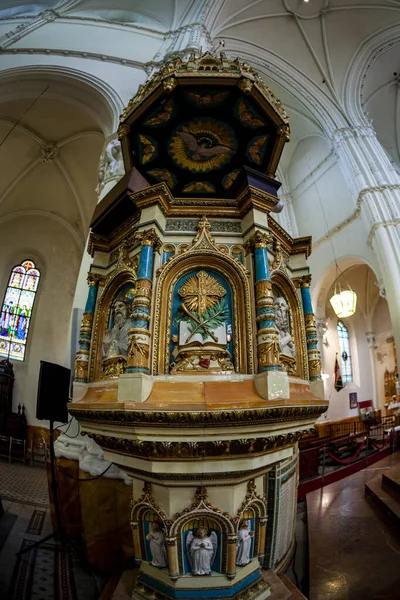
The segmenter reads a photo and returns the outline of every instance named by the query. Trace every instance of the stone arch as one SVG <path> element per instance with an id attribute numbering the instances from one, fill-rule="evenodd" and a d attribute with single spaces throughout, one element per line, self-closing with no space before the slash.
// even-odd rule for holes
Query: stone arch
<path id="1" fill-rule="evenodd" d="M 104 81 L 87 72 L 57 65 L 47 66 L 33 66 L 16 67 L 0 71 L 0 103 L 29 94 L 36 98 L 43 89 L 42 83 L 50 79 L 54 82 L 51 90 L 46 90 L 47 98 L 67 100 L 93 115 L 104 132 L 105 137 L 111 136 L 118 128 L 119 116 L 123 109 L 124 103 L 118 94 Z M 66 92 L 61 91 L 65 88 Z"/>
<path id="2" fill-rule="evenodd" d="M 363 89 L 364 83 L 369 71 L 381 55 L 395 46 L 400 44 L 400 28 L 397 24 L 393 26 L 387 27 L 365 39 L 359 46 L 354 55 L 348 67 L 344 81 L 344 90 L 343 95 L 346 109 L 350 118 L 354 124 L 359 125 L 370 126 L 369 120 L 364 112 L 362 98 Z"/>

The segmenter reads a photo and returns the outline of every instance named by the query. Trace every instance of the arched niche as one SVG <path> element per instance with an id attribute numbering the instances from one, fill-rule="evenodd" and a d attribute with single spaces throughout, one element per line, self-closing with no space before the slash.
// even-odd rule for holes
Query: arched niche
<path id="1" fill-rule="evenodd" d="M 103 359 L 103 339 L 106 330 L 112 327 L 112 310 L 113 304 L 118 297 L 125 296 L 130 293 L 129 300 L 131 307 L 136 287 L 136 270 L 132 267 L 127 267 L 119 270 L 115 276 L 108 282 L 105 285 L 97 305 L 94 320 L 92 347 L 89 378 L 90 381 L 97 380 L 104 378 L 110 378 L 102 371 Z"/>
<path id="2" fill-rule="evenodd" d="M 228 551 L 228 537 L 234 535 L 234 529 L 230 520 L 225 516 L 221 514 L 215 513 L 211 510 L 203 510 L 201 509 L 179 517 L 173 524 L 170 531 L 170 536 L 177 539 L 177 551 L 179 571 L 182 576 L 190 572 L 190 567 L 187 555 L 187 538 L 190 532 L 194 533 L 198 527 L 207 527 L 208 533 L 215 532 L 218 542 L 217 552 L 212 565 L 212 570 L 222 573 L 227 573 Z"/>
<path id="3" fill-rule="evenodd" d="M 231 297 L 233 361 L 235 372 L 242 373 L 253 373 L 253 336 L 251 316 L 251 292 L 247 269 L 236 259 L 215 248 L 189 249 L 169 260 L 162 268 L 156 283 L 154 319 L 153 324 L 153 374 L 169 373 L 171 361 L 170 348 L 173 315 L 173 302 L 174 292 L 179 281 L 190 273 L 203 270 L 208 273 L 224 280 L 229 288 Z"/>
<path id="4" fill-rule="evenodd" d="M 275 298 L 282 297 L 284 298 L 289 308 L 290 327 L 290 331 L 295 347 L 293 356 L 281 353 L 280 358 L 282 366 L 290 375 L 304 379 L 308 379 L 307 368 L 307 357 L 304 320 L 302 306 L 293 283 L 290 279 L 280 272 L 272 272 L 271 276 L 272 290 Z"/>

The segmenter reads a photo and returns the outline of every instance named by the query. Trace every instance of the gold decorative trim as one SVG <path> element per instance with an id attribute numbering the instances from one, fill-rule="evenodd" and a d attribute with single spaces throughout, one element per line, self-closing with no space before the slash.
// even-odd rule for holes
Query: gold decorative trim
<path id="1" fill-rule="evenodd" d="M 231 287 L 233 304 L 233 313 L 235 368 L 236 372 L 253 373 L 253 352 L 251 308 L 251 295 L 249 279 L 249 272 L 238 259 L 234 258 L 220 250 L 210 232 L 210 224 L 204 215 L 198 225 L 198 232 L 188 249 L 177 255 L 160 267 L 157 273 L 159 277 L 156 283 L 154 316 L 152 332 L 153 346 L 153 374 L 168 373 L 170 365 L 169 347 L 170 343 L 172 320 L 172 298 L 174 289 L 178 280 L 188 272 L 196 268 L 211 269 L 218 273 L 226 279 Z M 244 325 L 245 331 L 243 337 L 238 334 Z M 164 336 L 159 335 L 164 330 Z"/>
<path id="2" fill-rule="evenodd" d="M 166 411 L 116 410 L 90 410 L 79 408 L 73 402 L 68 408 L 69 412 L 81 422 L 86 423 L 108 424 L 113 426 L 126 425 L 131 427 L 174 428 L 195 428 L 208 427 L 245 426 L 283 423 L 291 421 L 306 420 L 317 418 L 327 409 L 328 403 L 323 402 L 307 406 L 282 406 L 271 408 L 236 410 L 204 411 L 193 412 L 187 411 Z"/>
<path id="3" fill-rule="evenodd" d="M 301 437 L 301 432 L 290 433 L 274 436 L 247 439 L 198 442 L 181 442 L 141 441 L 130 439 L 119 438 L 91 432 L 85 432 L 88 436 L 95 440 L 101 447 L 119 454 L 148 459 L 157 460 L 161 459 L 186 460 L 213 457 L 219 457 L 224 459 L 241 456 L 246 458 L 250 455 L 262 455 L 271 451 L 295 444 Z"/>
<path id="4" fill-rule="evenodd" d="M 102 362 L 101 358 L 101 343 L 105 325 L 109 318 L 111 307 L 111 303 L 115 295 L 121 287 L 127 284 L 131 284 L 136 288 L 137 274 L 137 265 L 138 257 L 136 256 L 131 260 L 124 250 L 121 250 L 118 262 L 115 268 L 109 274 L 106 279 L 104 287 L 100 294 L 95 313 L 91 351 L 89 370 L 89 382 L 100 378 Z M 129 259 L 130 267 L 125 261 Z"/>
<path id="5" fill-rule="evenodd" d="M 301 303 L 296 291 L 293 280 L 281 271 L 274 271 L 271 275 L 272 286 L 278 288 L 279 292 L 284 296 L 289 307 L 292 321 L 292 334 L 295 339 L 296 355 L 295 363 L 296 363 L 294 374 L 302 379 L 308 379 L 307 349 L 306 344 L 304 316 Z M 290 373 L 294 367 L 292 357 L 285 357 L 280 354 L 282 365 Z"/>

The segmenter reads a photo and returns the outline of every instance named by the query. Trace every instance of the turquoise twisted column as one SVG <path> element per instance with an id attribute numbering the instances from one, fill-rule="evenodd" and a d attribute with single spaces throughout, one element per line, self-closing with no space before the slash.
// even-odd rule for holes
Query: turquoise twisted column
<path id="1" fill-rule="evenodd" d="M 76 354 L 75 365 L 75 381 L 80 382 L 87 382 L 88 378 L 88 372 L 90 348 L 92 334 L 93 320 L 96 305 L 100 276 L 89 274 L 87 279 L 89 287 L 88 295 L 82 320 L 79 339 L 79 347 Z"/>
<path id="2" fill-rule="evenodd" d="M 256 302 L 257 338 L 257 344 L 258 366 L 259 372 L 268 371 L 280 370 L 278 334 L 275 325 L 275 314 L 271 280 L 268 262 L 267 245 L 269 241 L 267 234 L 258 231 L 249 239 L 248 244 L 254 250 L 255 260 L 255 280 Z"/>
<path id="3" fill-rule="evenodd" d="M 151 336 L 149 329 L 151 314 L 151 305 L 154 250 L 160 247 L 161 243 L 153 228 L 147 231 L 138 233 L 136 239 L 140 239 L 142 245 L 139 260 L 138 271 L 136 285 L 136 292 L 132 308 L 133 326 L 129 333 L 129 347 L 126 372 L 131 373 L 136 372 L 149 373 L 150 340 Z"/>
<path id="4" fill-rule="evenodd" d="M 309 381 L 321 380 L 321 360 L 320 353 L 317 346 L 318 340 L 317 332 L 315 323 L 315 319 L 313 311 L 310 288 L 311 282 L 311 274 L 297 278 L 295 281 L 296 285 L 301 289 L 302 302 L 305 324 L 306 339 L 308 360 Z"/>

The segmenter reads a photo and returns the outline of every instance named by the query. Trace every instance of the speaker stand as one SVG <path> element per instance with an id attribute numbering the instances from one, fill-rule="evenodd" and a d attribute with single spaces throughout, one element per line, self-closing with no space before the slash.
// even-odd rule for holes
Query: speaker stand
<path id="1" fill-rule="evenodd" d="M 54 509 L 56 520 L 56 530 L 47 536 L 27 547 L 17 552 L 16 555 L 19 556 L 41 545 L 47 541 L 53 538 L 64 546 L 71 542 L 67 537 L 62 524 L 58 493 L 58 487 L 56 475 L 55 464 L 54 441 L 54 421 L 50 419 L 50 459 L 51 481 L 51 486 L 53 498 Z"/>

